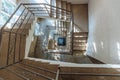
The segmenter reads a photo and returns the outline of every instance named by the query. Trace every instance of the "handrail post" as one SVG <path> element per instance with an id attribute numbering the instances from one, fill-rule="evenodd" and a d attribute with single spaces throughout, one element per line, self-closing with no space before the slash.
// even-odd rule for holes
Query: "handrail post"
<path id="1" fill-rule="evenodd" d="M 60 67 L 59 66 L 56 74 L 56 79 L 54 80 L 59 80 L 60 71 Z"/>
<path id="2" fill-rule="evenodd" d="M 72 54 L 73 56 L 73 51 L 74 39 L 74 19 L 73 10 L 71 10 L 72 14 L 71 20 L 72 18 L 71 22 L 72 20 Z M 72 7 L 72 6 L 71 5 L 71 7 Z"/>

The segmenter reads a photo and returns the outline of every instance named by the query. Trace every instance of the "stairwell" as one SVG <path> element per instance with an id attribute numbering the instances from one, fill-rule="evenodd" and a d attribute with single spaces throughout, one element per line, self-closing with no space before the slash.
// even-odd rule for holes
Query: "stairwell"
<path id="1" fill-rule="evenodd" d="M 74 33 L 73 44 L 73 51 L 75 51 L 76 53 L 76 51 L 80 52 L 85 53 L 86 51 L 87 44 L 88 32 L 74 32 L 73 35 Z"/>
<path id="2" fill-rule="evenodd" d="M 72 21 L 71 18 L 71 10 L 70 12 L 71 3 L 69 3 L 65 1 L 57 0 L 56 4 L 59 4 L 55 6 L 54 6 L 46 4 L 32 3 L 34 4 L 30 3 L 24 4 L 25 3 L 20 4 L 16 10 L 11 16 L 8 20 L 7 22 L 2 28 L 0 32 L 1 33 L 0 58 L 0 80 L 119 80 L 120 78 L 120 73 L 119 71 L 120 67 L 116 65 L 112 67 L 111 66 L 113 65 L 82 65 L 71 63 L 67 63 L 47 60 L 43 60 L 34 58 L 32 59 L 28 57 L 28 55 L 30 47 L 32 40 L 31 40 L 33 36 L 35 23 L 38 21 L 37 17 L 49 18 L 58 19 L 61 21 L 68 22 Z M 88 32 L 74 32 L 70 30 L 70 33 L 73 33 L 66 36 L 69 36 L 70 41 L 71 44 L 69 45 L 71 50 L 76 51 L 80 51 L 85 52 L 86 50 L 86 46 L 87 42 Z M 18 13 L 20 9 L 21 13 L 15 21 L 13 21 L 14 15 L 18 15 Z M 12 26 L 9 27 L 9 23 L 12 23 Z M 71 43 L 71 40 L 72 41 L 74 42 Z M 73 27 L 74 26 L 70 27 L 73 28 Z M 100 67 L 103 66 L 102 68 Z M 44 13 L 45 11 L 45 15 Z"/>

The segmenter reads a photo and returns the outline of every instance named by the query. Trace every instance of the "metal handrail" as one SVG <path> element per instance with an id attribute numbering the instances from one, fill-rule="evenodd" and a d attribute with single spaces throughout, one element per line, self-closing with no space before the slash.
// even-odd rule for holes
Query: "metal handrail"
<path id="1" fill-rule="evenodd" d="M 14 24 L 10 31 L 11 32 L 14 27 L 21 17 L 25 10 L 26 9 L 24 9 L 19 17 Z"/>
<path id="2" fill-rule="evenodd" d="M 21 3 L 16 9 L 15 11 L 6 22 L 1 29 L 1 32 L 7 24 L 11 19 L 20 7 L 23 5 L 26 7 L 25 5 L 44 5 L 45 7 L 45 5 L 53 7 L 57 9 L 59 9 L 66 12 L 68 14 L 69 11 L 70 13 L 72 12 L 65 9 L 60 8 L 55 6 L 43 3 Z M 29 8 L 28 6 L 27 10 Z M 35 8 L 35 7 L 34 6 L 34 8 Z M 61 13 L 60 12 L 60 14 L 61 14 Z M 13 28 L 12 27 L 12 29 L 13 29 Z"/>
<path id="3" fill-rule="evenodd" d="M 30 19 L 32 16 L 32 14 L 31 14 L 28 19 L 25 25 L 24 26 L 22 31 L 20 32 L 23 33 L 25 29 L 25 27 L 28 23 Z M 24 32 L 24 34 L 25 34 L 25 33 Z"/>
<path id="4" fill-rule="evenodd" d="M 16 45 L 17 35 L 18 35 L 20 36 L 19 45 L 18 44 L 19 48 L 18 52 L 19 56 L 18 55 L 19 60 L 18 61 L 22 60 L 20 58 L 21 54 L 20 56 L 21 50 L 20 51 L 21 47 L 22 36 L 26 36 L 25 29 L 25 27 L 28 23 L 32 15 L 34 16 L 32 17 L 35 17 L 34 13 L 31 12 L 31 10 L 28 10 L 33 6 L 33 8 L 36 8 L 34 5 L 43 5 L 45 10 L 49 13 L 46 13 L 50 15 L 49 9 L 51 10 L 51 8 L 47 8 L 49 7 L 48 6 L 52 7 L 52 9 L 52 10 L 56 11 L 56 9 L 57 9 L 64 12 L 70 17 L 70 22 L 71 20 L 71 11 L 66 11 L 68 10 L 64 9 L 58 7 L 43 3 L 21 3 L 16 9 L 6 22 L 2 27 L 0 31 L 1 35 L 0 36 L 2 40 L 3 35 L 1 34 L 5 33 L 3 32 L 8 33 L 9 37 L 7 38 L 9 39 L 8 44 L 8 49 L 7 56 L 6 60 L 7 58 L 6 62 L 6 66 L 8 66 L 15 63 L 15 55 L 16 55 L 15 53 L 16 49 Z M 6 25 L 8 25 L 8 24 L 13 18 L 16 13 L 17 15 L 17 11 L 18 11 L 22 8 L 23 8 L 21 13 L 20 13 L 18 17 L 15 21 L 15 22 L 11 27 L 10 29 L 6 29 Z M 24 20 L 20 21 L 18 28 L 14 31 L 13 30 L 15 26 L 15 24 L 16 26 L 22 16 L 24 16 Z M 9 62 L 9 58 L 12 58 L 9 56 L 10 54 L 11 53 L 13 52 L 13 57 L 12 55 L 13 61 L 10 65 Z M 11 46 L 11 40 L 12 42 L 11 38 L 12 34 L 16 35 L 14 37 L 14 42 L 15 42 L 13 45 L 13 41 Z M 31 15 L 31 16 L 28 17 L 30 18 L 27 18 L 30 11 Z M 21 31 L 19 31 L 21 27 L 24 29 Z M 25 22 L 25 25 L 23 26 L 22 27 L 23 23 Z M 41 7 L 40 7 L 41 9 L 43 8 Z M 38 12 L 41 14 L 40 12 L 42 11 Z M 63 13 L 58 13 L 61 14 Z M 54 13 L 56 13 L 55 11 Z"/>
<path id="5" fill-rule="evenodd" d="M 65 9 L 61 8 L 51 5 L 44 3 L 23 3 L 23 5 L 47 5 L 52 7 L 55 8 L 65 11 L 70 12 L 72 12 Z"/>
<path id="6" fill-rule="evenodd" d="M 54 80 L 59 80 L 60 68 L 58 66 L 57 74 L 56 75 L 56 79 Z"/>
<path id="7" fill-rule="evenodd" d="M 75 22 L 73 23 L 75 27 L 76 26 L 79 30 L 81 30 L 80 27 L 81 26 L 78 26 Z"/>

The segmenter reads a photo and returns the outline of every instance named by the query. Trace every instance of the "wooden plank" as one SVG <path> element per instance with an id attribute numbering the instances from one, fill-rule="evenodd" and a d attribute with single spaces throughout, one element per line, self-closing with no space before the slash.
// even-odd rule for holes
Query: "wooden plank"
<path id="1" fill-rule="evenodd" d="M 23 80 L 23 79 L 14 74 L 9 71 L 5 69 L 1 69 L 3 70 L 0 70 L 0 80 Z"/>

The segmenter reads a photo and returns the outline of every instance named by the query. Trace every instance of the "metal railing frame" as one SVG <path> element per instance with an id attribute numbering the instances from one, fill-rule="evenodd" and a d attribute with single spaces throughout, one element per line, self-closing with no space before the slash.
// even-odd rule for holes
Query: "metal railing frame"
<path id="1" fill-rule="evenodd" d="M 58 7 L 43 3 L 21 3 L 16 9 L 10 17 L 3 26 L 0 31 L 1 34 L 0 38 L 1 36 L 1 41 L 3 36 L 2 34 L 4 33 L 8 33 L 9 37 L 7 55 L 7 59 L 6 66 L 2 66 L 4 67 L 8 66 L 15 63 L 16 63 L 15 59 L 16 53 L 15 55 L 16 49 L 16 44 L 17 36 L 20 36 L 19 45 L 19 50 L 18 52 L 19 56 L 19 60 L 17 62 L 20 62 L 21 61 L 20 57 L 21 53 L 21 46 L 22 36 L 26 36 L 25 30 L 26 28 L 25 26 L 27 25 L 32 17 L 36 17 L 35 16 L 36 13 L 33 13 L 32 10 L 29 9 L 33 9 L 33 12 L 36 8 L 35 5 L 42 5 L 45 7 L 39 7 L 44 10 L 45 9 L 47 13 L 45 14 L 49 14 L 50 17 L 50 13 L 49 10 L 51 10 L 51 6 L 53 11 L 54 11 L 54 14 L 56 14 L 56 10 L 59 10 L 64 12 L 70 17 L 70 21 L 71 21 L 71 17 L 70 14 L 71 16 L 71 11 L 66 11 L 68 10 L 64 9 Z M 6 29 L 7 24 L 10 22 L 19 9 L 20 9 L 23 8 L 21 13 L 20 13 L 18 17 L 15 21 L 11 28 L 11 29 Z M 13 51 L 13 57 L 12 55 L 13 61 L 11 64 L 9 64 L 10 55 Z M 13 33 L 14 37 L 14 42 L 10 39 L 12 39 L 11 37 Z M 13 29 L 15 29 L 15 26 L 16 24 L 18 27 L 15 31 Z M 41 14 L 43 13 L 40 13 L 44 11 L 39 11 L 40 15 Z M 21 28 L 22 26 L 23 30 L 19 31 Z M 20 21 L 19 26 L 18 25 L 17 25 L 19 21 Z M 26 20 L 27 20 L 25 24 L 24 21 Z M 0 45 L 1 47 L 1 43 L 0 41 Z M 21 25 L 26 24 L 23 26 Z M 60 14 L 62 15 L 63 14 L 59 13 Z M 50 8 L 47 7 L 49 6 Z M 29 16 L 27 15 L 30 14 Z M 38 7 L 37 9 L 39 9 Z M 22 17 L 22 21 L 21 19 Z M 32 6 L 34 7 L 31 7 Z"/>

